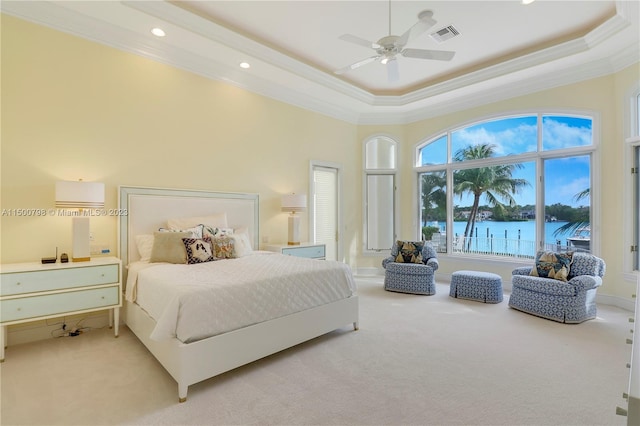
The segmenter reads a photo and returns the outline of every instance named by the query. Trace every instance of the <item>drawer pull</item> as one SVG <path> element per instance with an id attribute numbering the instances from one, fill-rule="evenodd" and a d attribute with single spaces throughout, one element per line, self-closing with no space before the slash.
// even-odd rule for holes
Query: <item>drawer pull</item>
<path id="1" fill-rule="evenodd" d="M 626 343 L 628 344 L 632 344 L 633 342 L 633 340 L 631 339 L 626 339 Z"/>
<path id="2" fill-rule="evenodd" d="M 21 285 L 21 282 L 17 282 L 16 285 L 19 286 Z"/>
<path id="3" fill-rule="evenodd" d="M 616 415 L 627 416 L 627 410 L 624 409 L 620 407 L 616 407 Z"/>

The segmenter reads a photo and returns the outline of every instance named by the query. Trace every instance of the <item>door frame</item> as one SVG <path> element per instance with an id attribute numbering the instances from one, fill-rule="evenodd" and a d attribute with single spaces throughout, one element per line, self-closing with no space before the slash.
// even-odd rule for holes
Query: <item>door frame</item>
<path id="1" fill-rule="evenodd" d="M 311 160 L 309 170 L 309 191 L 310 197 L 309 220 L 309 241 L 315 242 L 314 228 L 315 218 L 315 195 L 314 172 L 316 168 L 336 169 L 337 181 L 337 222 L 336 226 L 338 234 L 338 238 L 336 242 L 336 259 L 339 261 L 344 261 L 343 244 L 343 236 L 344 232 L 343 225 L 343 213 L 342 209 L 343 203 L 342 172 L 342 166 L 340 163 Z"/>

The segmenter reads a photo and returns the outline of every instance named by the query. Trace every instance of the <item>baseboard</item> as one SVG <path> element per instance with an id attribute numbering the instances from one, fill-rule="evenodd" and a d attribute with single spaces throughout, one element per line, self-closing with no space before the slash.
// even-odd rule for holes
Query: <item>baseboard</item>
<path id="1" fill-rule="evenodd" d="M 383 268 L 373 267 L 366 267 L 362 268 L 357 268 L 354 275 L 357 277 L 365 277 L 380 276 L 384 276 L 384 270 Z"/>
<path id="2" fill-rule="evenodd" d="M 600 304 L 604 304 L 614 306 L 631 312 L 635 312 L 635 300 L 624 298 L 622 297 L 596 293 L 596 303 Z"/>

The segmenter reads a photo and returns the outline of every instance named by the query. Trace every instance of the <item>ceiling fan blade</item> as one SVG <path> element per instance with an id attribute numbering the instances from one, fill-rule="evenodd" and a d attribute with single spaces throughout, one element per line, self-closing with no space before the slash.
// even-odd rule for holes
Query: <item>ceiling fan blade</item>
<path id="1" fill-rule="evenodd" d="M 380 45 L 374 42 L 369 41 L 354 35 L 349 34 L 345 34 L 338 37 L 341 40 L 360 45 L 361 46 L 369 48 L 376 49 L 380 48 Z"/>
<path id="2" fill-rule="evenodd" d="M 398 61 L 394 58 L 390 60 L 386 63 L 387 69 L 387 73 L 388 81 L 391 82 L 395 82 L 399 80 L 399 70 Z"/>
<path id="3" fill-rule="evenodd" d="M 405 57 L 414 58 L 435 60 L 450 61 L 454 56 L 456 52 L 450 51 L 432 50 L 418 49 L 414 49 L 409 48 L 403 49 L 400 53 Z"/>
<path id="4" fill-rule="evenodd" d="M 381 57 L 380 55 L 376 55 L 357 62 L 350 65 L 341 69 L 334 71 L 334 73 L 339 75 L 344 73 L 358 68 L 367 64 L 375 61 Z"/>
<path id="5" fill-rule="evenodd" d="M 402 46 L 406 45 L 407 43 L 425 32 L 430 28 L 434 26 L 437 22 L 428 15 L 420 17 L 417 23 L 407 30 L 398 40 L 398 44 Z"/>

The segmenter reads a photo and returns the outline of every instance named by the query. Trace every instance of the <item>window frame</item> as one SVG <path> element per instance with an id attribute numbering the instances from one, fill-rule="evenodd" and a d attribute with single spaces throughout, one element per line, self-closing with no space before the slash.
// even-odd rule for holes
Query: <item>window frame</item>
<path id="1" fill-rule="evenodd" d="M 454 170 L 480 167 L 517 162 L 521 163 L 534 161 L 536 172 L 536 247 L 541 247 L 544 243 L 542 222 L 544 217 L 544 207 L 543 163 L 548 159 L 587 155 L 590 159 L 590 188 L 594 187 L 593 183 L 600 181 L 599 159 L 600 135 L 600 116 L 598 112 L 587 110 L 545 109 L 504 112 L 478 117 L 435 132 L 414 145 L 413 169 L 417 188 L 418 206 L 414 211 L 414 221 L 421 225 L 420 192 L 420 175 L 425 172 L 446 171 L 446 188 L 453 188 Z M 464 162 L 453 162 L 451 134 L 465 128 L 488 122 L 523 116 L 537 116 L 537 151 Z M 542 119 L 547 116 L 556 116 L 586 118 L 591 119 L 592 145 L 581 146 L 542 151 Z M 443 135 L 447 135 L 447 164 L 420 166 L 420 150 L 431 142 L 439 139 Z M 599 191 L 590 191 L 590 217 L 592 241 L 591 253 L 599 253 L 599 225 L 600 221 L 599 202 Z M 448 234 L 446 252 L 442 256 L 451 256 L 457 259 L 468 257 L 501 260 L 500 256 L 453 253 L 453 236 Z M 446 230 L 454 230 L 453 212 L 454 206 L 454 191 L 447 191 L 447 213 Z"/>
<path id="2" fill-rule="evenodd" d="M 369 244 L 368 237 L 369 233 L 368 206 L 369 202 L 368 195 L 368 189 L 369 176 L 375 176 L 388 175 L 393 177 L 393 204 L 391 213 L 392 217 L 391 221 L 393 225 L 392 240 L 396 240 L 399 228 L 399 216 L 398 212 L 399 206 L 398 184 L 399 174 L 398 172 L 399 144 L 396 137 L 388 134 L 374 134 L 367 137 L 363 140 L 362 149 L 363 173 L 362 198 L 363 202 L 362 207 L 363 222 L 362 247 L 362 255 L 377 256 L 392 249 L 390 248 L 368 249 Z M 378 139 L 383 139 L 391 143 L 394 153 L 394 163 L 392 168 L 367 168 L 367 148 L 369 143 Z"/>
<path id="3" fill-rule="evenodd" d="M 631 194 L 631 197 L 624 197 L 624 224 L 626 229 L 632 229 L 633 231 L 624 235 L 624 256 L 623 261 L 625 274 L 640 271 L 640 214 L 638 210 L 640 205 L 640 81 L 634 84 L 626 93 L 624 101 L 624 133 L 623 137 L 625 164 L 625 176 L 624 181 L 626 194 Z M 628 279 L 634 279 L 630 275 Z M 631 249 L 635 247 L 635 252 Z"/>

